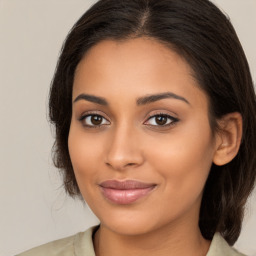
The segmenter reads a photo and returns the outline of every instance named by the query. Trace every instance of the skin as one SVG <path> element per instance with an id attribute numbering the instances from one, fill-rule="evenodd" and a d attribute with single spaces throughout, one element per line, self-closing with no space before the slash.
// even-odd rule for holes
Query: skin
<path id="1" fill-rule="evenodd" d="M 73 110 L 68 142 L 70 155 L 76 178 L 81 192 L 85 200 L 102 224 L 95 235 L 94 244 L 97 256 L 114 255 L 206 255 L 210 242 L 203 238 L 198 227 L 199 212 L 203 190 L 212 162 L 221 158 L 217 154 L 223 139 L 213 135 L 209 122 L 207 97 L 193 77 L 191 69 L 185 60 L 165 46 L 155 40 L 146 38 L 138 38 L 118 42 L 109 40 L 101 42 L 89 50 L 77 67 L 73 88 Z M 103 181 L 112 179 L 121 180 L 131 179 L 147 183 L 153 183 L 157 186 L 146 196 L 133 203 L 125 205 L 115 204 L 106 199 L 101 192 L 99 185 Z M 179 97 L 169 97 L 145 104 L 136 104 L 137 99 L 148 95 L 166 93 L 167 91 Z M 155 115 L 164 114 L 175 118 L 166 117 L 166 123 L 171 125 L 158 125 Z M 104 98 L 106 102 L 97 103 L 80 95 L 84 94 Z M 91 114 L 102 116 L 101 125 L 92 124 Z"/>

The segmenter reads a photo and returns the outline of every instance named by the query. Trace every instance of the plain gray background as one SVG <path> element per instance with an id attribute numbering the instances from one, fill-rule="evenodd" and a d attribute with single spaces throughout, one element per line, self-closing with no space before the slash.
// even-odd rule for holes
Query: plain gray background
<path id="1" fill-rule="evenodd" d="M 51 148 L 53 141 L 50 126 L 47 120 L 47 101 L 49 87 L 62 43 L 69 30 L 74 23 L 94 1 L 84 0 L 0 0 L 0 83 L 1 87 L 0 102 L 0 116 L 1 120 L 0 131 L 0 236 L 0 256 L 10 256 L 40 244 L 76 233 L 96 224 L 97 220 L 87 207 L 77 200 L 72 200 L 65 195 L 58 172 L 53 166 L 51 160 Z M 214 0 L 221 9 L 228 13 L 241 41 L 248 58 L 254 80 L 256 80 L 256 0 Z M 245 253 L 256 256 L 256 196 L 252 196 L 248 204 L 243 228 L 240 238 L 235 246 Z"/>

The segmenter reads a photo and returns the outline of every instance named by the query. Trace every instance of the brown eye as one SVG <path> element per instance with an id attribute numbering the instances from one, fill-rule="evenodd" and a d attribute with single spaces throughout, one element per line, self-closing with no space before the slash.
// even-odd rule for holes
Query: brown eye
<path id="1" fill-rule="evenodd" d="M 110 124 L 110 122 L 102 116 L 101 115 L 93 114 L 88 114 L 90 115 L 86 115 L 81 118 L 80 119 L 80 120 L 84 126 L 91 127 L 98 127 L 103 125 Z"/>
<path id="2" fill-rule="evenodd" d="M 90 120 L 93 125 L 100 125 L 103 119 L 101 116 L 96 115 L 92 115 L 91 118 L 91 120 Z"/>
<path id="3" fill-rule="evenodd" d="M 147 120 L 145 124 L 152 126 L 165 127 L 174 124 L 179 121 L 178 119 L 166 114 L 157 114 L 152 116 Z"/>
<path id="4" fill-rule="evenodd" d="M 155 118 L 155 122 L 159 125 L 165 125 L 167 123 L 168 119 L 166 116 L 158 116 Z"/>

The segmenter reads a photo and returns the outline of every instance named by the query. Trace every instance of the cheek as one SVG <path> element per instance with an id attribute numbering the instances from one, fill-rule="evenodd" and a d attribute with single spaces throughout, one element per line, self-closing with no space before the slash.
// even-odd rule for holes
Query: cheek
<path id="1" fill-rule="evenodd" d="M 212 164 L 213 152 L 213 140 L 210 128 L 207 124 L 199 127 L 196 122 L 194 122 L 179 129 L 176 127 L 170 134 L 162 139 L 150 142 L 155 147 L 151 147 L 151 151 L 147 151 L 150 155 L 146 158 L 151 160 L 151 165 L 161 175 L 166 189 L 175 193 L 180 197 L 184 198 L 185 195 L 193 194 L 193 190 L 197 194 L 202 192 L 205 183 L 209 173 L 210 168 Z"/>
<path id="2" fill-rule="evenodd" d="M 93 197 L 90 195 L 94 195 L 94 186 L 97 180 L 98 169 L 97 163 L 99 163 L 98 156 L 99 158 L 99 148 L 93 137 L 94 136 L 86 135 L 81 128 L 71 124 L 69 136 L 68 141 L 69 152 L 74 172 L 78 186 L 85 201 L 92 207 L 95 205 L 99 204 L 98 197 Z"/>
<path id="3" fill-rule="evenodd" d="M 69 152 L 72 164 L 77 181 L 79 186 L 82 191 L 83 189 L 84 183 L 88 181 L 95 175 L 94 167 L 99 153 L 99 148 L 94 141 L 93 136 L 87 135 L 84 132 L 82 126 L 81 128 L 71 123 L 71 125 L 68 140 L 68 144 Z M 95 153 L 98 152 L 98 154 Z"/>

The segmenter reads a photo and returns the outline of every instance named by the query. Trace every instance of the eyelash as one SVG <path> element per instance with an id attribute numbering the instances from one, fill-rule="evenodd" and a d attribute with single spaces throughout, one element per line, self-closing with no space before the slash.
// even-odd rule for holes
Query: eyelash
<path id="1" fill-rule="evenodd" d="M 174 125 L 180 120 L 170 115 L 163 113 L 158 113 L 160 114 L 156 114 L 149 116 L 149 118 L 142 124 L 145 124 L 150 120 L 154 118 L 161 117 L 163 117 L 169 119 L 169 123 L 168 124 L 160 125 L 155 125 L 147 124 L 150 126 L 156 128 L 160 128 L 158 129 L 169 127 Z M 96 116 L 94 117 L 99 117 L 106 120 L 109 124 L 110 123 L 105 117 L 100 114 L 94 113 L 87 113 L 79 118 L 79 120 L 83 125 L 84 126 L 88 128 L 100 128 L 105 125 L 109 125 L 108 124 L 90 125 L 84 123 L 86 118 Z"/>
<path id="2" fill-rule="evenodd" d="M 167 124 L 161 125 L 152 125 L 148 124 L 152 127 L 159 128 L 159 129 L 169 127 L 175 125 L 179 120 L 179 119 L 167 114 L 163 113 L 158 113 L 160 114 L 154 114 L 149 117 L 146 121 L 147 122 L 151 119 L 159 117 L 163 117 L 168 119 L 171 121 Z"/>
<path id="3" fill-rule="evenodd" d="M 87 128 L 100 128 L 105 125 L 107 124 L 91 125 L 85 124 L 85 120 L 86 118 L 96 116 L 94 117 L 99 117 L 105 120 L 110 123 L 103 115 L 97 113 L 91 112 L 93 113 L 87 113 L 83 115 L 79 118 L 79 120 L 82 124 L 84 126 Z"/>

